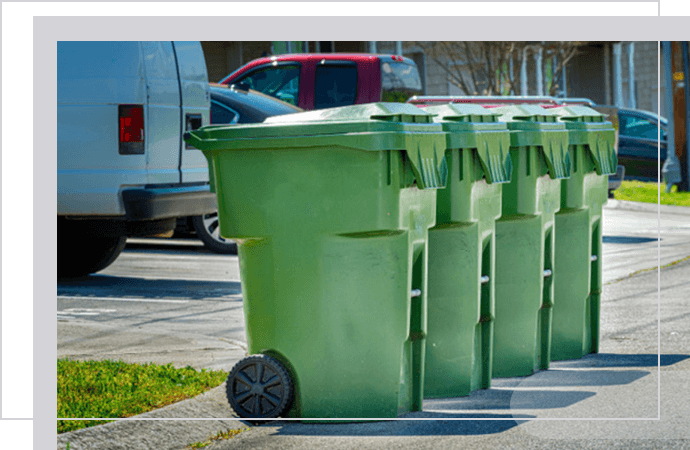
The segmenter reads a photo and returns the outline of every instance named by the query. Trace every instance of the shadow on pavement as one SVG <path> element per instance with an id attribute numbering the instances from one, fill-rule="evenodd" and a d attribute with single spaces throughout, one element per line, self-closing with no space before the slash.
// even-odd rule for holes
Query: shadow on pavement
<path id="1" fill-rule="evenodd" d="M 659 240 L 656 238 L 639 237 L 629 236 L 603 236 L 601 241 L 605 244 L 638 244 L 652 242 Z"/>
<path id="2" fill-rule="evenodd" d="M 583 358 L 569 361 L 556 361 L 551 363 L 551 368 L 563 369 L 572 368 L 587 368 L 610 367 L 657 367 L 659 364 L 659 355 L 655 354 L 611 354 L 599 353 L 586 355 Z M 676 364 L 690 358 L 690 355 L 674 354 L 662 354 L 660 357 L 660 364 L 662 367 L 669 366 Z"/>
<path id="3" fill-rule="evenodd" d="M 153 253 L 176 254 L 218 255 L 220 255 L 204 247 L 200 240 L 193 239 L 177 240 L 173 242 L 166 242 L 165 238 L 159 241 L 152 239 L 145 242 L 136 242 L 128 241 L 123 252 L 144 250 Z M 225 255 L 230 256 L 238 257 L 236 255 Z"/>
<path id="4" fill-rule="evenodd" d="M 518 425 L 515 419 L 529 419 L 535 417 L 530 415 L 474 414 L 461 414 L 423 411 L 407 414 L 402 420 L 349 423 L 338 423 L 318 424 L 294 422 L 273 422 L 268 426 L 278 426 L 277 435 L 320 436 L 445 436 L 481 435 L 502 433 Z"/>
<path id="5" fill-rule="evenodd" d="M 600 386 L 623 385 L 631 383 L 649 374 L 649 371 L 631 370 L 577 370 L 555 369 L 540 372 L 521 380 L 519 384 L 520 388 L 527 387 L 568 387 L 591 386 Z"/>
<path id="6" fill-rule="evenodd" d="M 59 281 L 57 285 L 57 296 L 75 296 L 122 297 L 151 298 L 175 298 L 196 299 L 225 297 L 229 295 L 241 295 L 241 286 L 239 282 L 153 279 L 99 275 L 91 275 L 86 277 L 64 281 Z"/>
<path id="7" fill-rule="evenodd" d="M 424 399 L 424 411 L 430 410 L 434 412 L 442 409 L 446 414 L 449 410 L 456 411 L 479 410 L 540 409 L 550 409 L 565 408 L 594 396 L 595 392 L 577 391 L 535 390 L 530 390 L 529 395 L 513 396 L 517 391 L 524 395 L 524 391 L 520 391 L 508 389 L 496 389 L 492 388 L 473 392 L 470 396 L 453 398 L 437 399 Z M 477 416 L 469 415 L 469 417 L 481 417 L 481 413 Z M 542 386 L 549 386 L 547 382 Z"/>

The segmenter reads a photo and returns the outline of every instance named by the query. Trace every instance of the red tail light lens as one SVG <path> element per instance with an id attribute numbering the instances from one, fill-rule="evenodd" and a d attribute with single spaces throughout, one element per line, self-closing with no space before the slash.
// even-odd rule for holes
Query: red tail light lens
<path id="1" fill-rule="evenodd" d="M 119 105 L 119 154 L 144 154 L 144 108 L 140 105 Z"/>

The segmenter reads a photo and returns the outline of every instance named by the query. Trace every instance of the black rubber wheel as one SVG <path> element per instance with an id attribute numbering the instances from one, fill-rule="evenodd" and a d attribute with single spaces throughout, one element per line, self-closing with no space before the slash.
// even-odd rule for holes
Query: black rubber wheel
<path id="1" fill-rule="evenodd" d="M 237 254 L 237 245 L 234 241 L 226 239 L 220 236 L 220 228 L 219 224 L 218 213 L 214 213 L 192 217 L 192 221 L 194 229 L 198 237 L 208 249 L 217 253 L 226 254 Z"/>
<path id="2" fill-rule="evenodd" d="M 226 387 L 227 398 L 234 411 L 242 418 L 276 418 L 286 411 L 293 399 L 293 385 L 288 372 L 281 363 L 274 358 L 266 355 L 252 355 L 241 360 L 234 366 L 227 378 Z"/>
<path id="3" fill-rule="evenodd" d="M 126 237 L 96 237 L 85 235 L 77 235 L 64 227 L 58 221 L 58 240 L 57 273 L 58 279 L 66 279 L 83 277 L 104 269 L 115 261 L 126 246 Z"/>

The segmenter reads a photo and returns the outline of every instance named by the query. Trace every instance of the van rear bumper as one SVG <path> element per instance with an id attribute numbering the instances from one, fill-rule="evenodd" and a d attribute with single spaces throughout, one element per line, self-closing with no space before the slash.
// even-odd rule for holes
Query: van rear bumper
<path id="1" fill-rule="evenodd" d="M 217 211 L 217 203 L 216 194 L 211 192 L 208 184 L 192 186 L 148 186 L 123 189 L 121 193 L 125 209 L 125 220 L 153 220 L 209 214 Z"/>

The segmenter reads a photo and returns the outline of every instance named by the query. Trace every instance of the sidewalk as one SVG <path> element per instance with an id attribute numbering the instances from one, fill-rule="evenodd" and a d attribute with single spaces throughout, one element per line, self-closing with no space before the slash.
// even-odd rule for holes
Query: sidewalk
<path id="1" fill-rule="evenodd" d="M 690 439 L 687 405 L 675 405 L 674 398 L 689 398 L 688 372 L 690 368 L 687 352 L 690 345 L 686 331 L 690 328 L 690 319 L 686 313 L 690 304 L 690 284 L 677 281 L 690 279 L 690 261 L 662 270 L 664 308 L 675 308 L 662 314 L 665 325 L 662 335 L 662 370 L 665 374 L 662 397 L 666 413 L 663 423 L 636 422 L 623 426 L 619 422 L 543 422 L 518 420 L 536 418 L 590 417 L 594 411 L 603 418 L 618 417 L 657 418 L 657 297 L 656 272 L 641 273 L 605 288 L 602 301 L 601 353 L 573 361 L 553 363 L 551 369 L 528 377 L 495 380 L 491 389 L 478 391 L 466 398 L 425 400 L 424 412 L 409 414 L 409 418 L 426 420 L 412 421 L 385 421 L 369 423 L 333 425 L 312 425 L 295 422 L 275 421 L 260 427 L 238 420 L 226 400 L 224 384 L 197 397 L 129 419 L 58 435 L 58 449 L 64 449 L 69 441 L 70 450 L 97 449 L 183 449 L 190 444 L 206 440 L 221 431 L 251 427 L 233 439 L 212 444 L 206 449 L 245 448 L 346 448 L 350 445 L 360 448 L 411 446 L 410 438 L 418 448 L 438 448 L 441 439 L 456 438 L 468 448 L 558 448 L 590 448 L 584 445 L 558 446 L 555 442 L 567 441 L 557 430 L 588 439 L 587 423 L 599 439 L 632 437 L 646 435 L 651 439 L 664 439 L 662 431 L 666 429 L 667 441 L 651 441 L 660 448 L 675 439 Z M 657 212 L 658 205 L 609 200 L 605 208 Z M 690 208 L 661 205 L 664 213 L 690 215 Z M 428 419 L 477 418 L 491 420 L 454 422 Z M 155 418 L 184 419 L 193 417 L 208 420 L 145 420 Z M 380 440 L 386 435 L 397 435 L 396 439 Z M 615 448 L 606 443 L 600 448 Z M 670 425 L 668 412 L 673 412 Z"/>
<path id="2" fill-rule="evenodd" d="M 661 205 L 650 203 L 635 202 L 618 200 L 612 199 L 608 199 L 607 203 L 604 207 L 604 209 L 615 209 L 637 211 L 659 212 L 666 214 L 673 214 L 690 215 L 690 207 L 667 205 Z"/>

